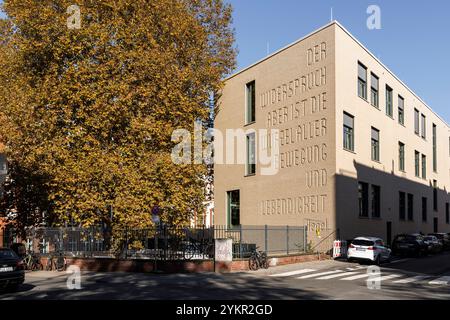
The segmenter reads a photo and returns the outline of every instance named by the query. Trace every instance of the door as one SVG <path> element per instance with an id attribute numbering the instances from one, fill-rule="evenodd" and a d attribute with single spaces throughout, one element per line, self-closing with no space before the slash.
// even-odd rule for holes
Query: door
<path id="1" fill-rule="evenodd" d="M 387 236 L 386 237 L 386 245 L 387 247 L 391 247 L 392 237 L 392 222 L 388 221 L 386 227 Z"/>
<path id="2" fill-rule="evenodd" d="M 434 233 L 438 233 L 438 218 L 434 218 Z"/>

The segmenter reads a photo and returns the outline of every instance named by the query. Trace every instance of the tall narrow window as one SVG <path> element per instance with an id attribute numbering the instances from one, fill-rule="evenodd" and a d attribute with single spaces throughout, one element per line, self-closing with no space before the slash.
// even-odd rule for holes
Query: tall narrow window
<path id="1" fill-rule="evenodd" d="M 380 147 L 379 134 L 379 130 L 376 129 L 372 127 L 371 132 L 371 147 L 372 153 L 371 151 L 372 159 L 372 160 L 377 161 L 381 160 L 380 159 Z"/>
<path id="2" fill-rule="evenodd" d="M 246 139 L 247 145 L 247 156 L 246 175 L 254 175 L 256 172 L 256 148 L 255 137 L 255 133 L 251 133 L 247 135 L 247 141 Z"/>
<path id="3" fill-rule="evenodd" d="M 427 220 L 427 199 L 426 197 L 422 197 L 422 221 L 426 222 Z"/>
<path id="4" fill-rule="evenodd" d="M 363 182 L 359 182 L 358 185 L 358 191 L 359 211 L 359 216 L 362 217 L 368 217 L 368 184 Z"/>
<path id="5" fill-rule="evenodd" d="M 420 153 L 417 151 L 415 151 L 415 175 L 416 177 L 420 177 Z"/>
<path id="6" fill-rule="evenodd" d="M 423 113 L 421 116 L 421 137 L 424 139 L 426 139 L 426 117 Z"/>
<path id="7" fill-rule="evenodd" d="M 406 124 L 405 123 L 405 119 L 404 102 L 404 98 L 399 95 L 398 98 L 398 122 L 402 125 Z"/>
<path id="8" fill-rule="evenodd" d="M 433 123 L 433 127 L 432 131 L 433 135 L 433 172 L 437 172 L 437 128 L 436 124 Z"/>
<path id="9" fill-rule="evenodd" d="M 404 144 L 401 142 L 399 142 L 399 170 L 401 171 L 405 171 L 405 144 Z"/>
<path id="10" fill-rule="evenodd" d="M 408 204 L 408 219 L 409 221 L 413 221 L 414 219 L 414 198 L 413 194 L 408 194 L 407 202 Z"/>
<path id="11" fill-rule="evenodd" d="M 393 90 L 387 84 L 386 86 L 386 114 L 391 117 L 393 117 Z"/>
<path id="12" fill-rule="evenodd" d="M 381 197 L 380 192 L 380 187 L 375 185 L 372 185 L 372 196 L 371 194 L 372 200 L 372 217 L 377 218 L 381 217 L 380 216 Z"/>
<path id="13" fill-rule="evenodd" d="M 367 69 L 363 64 L 359 63 L 358 64 L 358 96 L 366 100 L 367 100 Z"/>
<path id="14" fill-rule="evenodd" d="M 374 107 L 379 108 L 379 79 L 375 74 L 371 73 L 371 103 Z"/>
<path id="15" fill-rule="evenodd" d="M 446 223 L 449 224 L 450 224 L 450 203 L 446 203 Z"/>
<path id="16" fill-rule="evenodd" d="M 256 116 L 255 118 L 256 108 L 256 102 L 255 85 L 255 81 L 252 81 L 246 85 L 246 124 L 249 124 L 255 122 Z"/>
<path id="17" fill-rule="evenodd" d="M 418 110 L 416 109 L 414 109 L 414 129 L 416 134 L 419 135 L 420 133 L 420 114 Z"/>
<path id="18" fill-rule="evenodd" d="M 234 190 L 236 191 L 231 191 L 227 192 L 227 205 L 228 219 L 228 223 L 229 227 L 235 227 L 240 225 L 240 191 L 238 190 Z"/>
<path id="19" fill-rule="evenodd" d="M 433 180 L 433 210 L 437 212 L 438 210 L 438 191 L 437 180 Z"/>
<path id="20" fill-rule="evenodd" d="M 405 192 L 399 192 L 399 216 L 400 220 L 405 220 L 406 218 L 406 196 Z"/>
<path id="21" fill-rule="evenodd" d="M 354 151 L 354 117 L 344 112 L 344 116 L 343 135 L 343 143 L 344 149 L 351 150 L 349 151 Z"/>
<path id="22" fill-rule="evenodd" d="M 425 179 L 427 178 L 427 173 L 426 156 L 424 155 L 422 155 L 422 178 Z"/>

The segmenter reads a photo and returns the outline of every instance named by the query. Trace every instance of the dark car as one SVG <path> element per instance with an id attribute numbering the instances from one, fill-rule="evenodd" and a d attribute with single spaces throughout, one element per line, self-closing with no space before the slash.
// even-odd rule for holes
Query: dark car
<path id="1" fill-rule="evenodd" d="M 14 243 L 8 247 L 13 250 L 16 254 L 18 257 L 22 259 L 26 254 L 26 246 L 22 243 Z"/>
<path id="2" fill-rule="evenodd" d="M 426 255 L 428 252 L 428 245 L 424 241 L 424 237 L 419 234 L 400 234 L 395 237 L 392 243 L 392 248 L 393 254 L 398 255 L 410 255 L 417 256 Z"/>
<path id="3" fill-rule="evenodd" d="M 444 250 L 450 250 L 450 238 L 449 234 L 443 233 L 431 233 L 430 236 L 434 236 L 436 237 L 442 242 Z"/>
<path id="4" fill-rule="evenodd" d="M 25 273 L 21 259 L 17 255 L 13 250 L 5 248 L 0 248 L 0 290 L 5 288 L 14 290 L 18 288 L 24 281 L 25 277 Z"/>

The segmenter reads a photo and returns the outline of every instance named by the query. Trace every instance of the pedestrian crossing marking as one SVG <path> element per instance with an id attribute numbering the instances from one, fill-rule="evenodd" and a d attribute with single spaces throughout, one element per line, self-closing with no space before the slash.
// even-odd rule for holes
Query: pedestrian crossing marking
<path id="1" fill-rule="evenodd" d="M 391 275 L 384 276 L 378 277 L 374 277 L 375 280 L 380 281 L 384 281 L 400 277 L 402 277 L 402 275 L 397 274 L 393 274 Z"/>
<path id="2" fill-rule="evenodd" d="M 441 277 L 435 280 L 429 282 L 430 285 L 447 285 L 450 281 L 450 276 L 443 276 L 445 277 Z"/>
<path id="3" fill-rule="evenodd" d="M 314 269 L 301 269 L 303 270 L 299 270 L 288 272 L 277 274 L 273 274 L 269 276 L 273 277 L 285 277 L 307 273 L 317 271 Z"/>
<path id="4" fill-rule="evenodd" d="M 366 274 L 361 274 L 345 278 L 339 280 L 350 281 L 364 278 L 369 277 L 369 274 L 365 273 Z"/>
<path id="5" fill-rule="evenodd" d="M 344 272 L 341 270 L 333 270 L 335 271 L 330 271 L 318 273 L 308 275 L 304 276 L 298 277 L 298 279 L 306 279 L 310 278 L 323 276 L 332 274 Z"/>
<path id="6" fill-rule="evenodd" d="M 358 272 L 343 272 L 345 273 L 334 274 L 318 278 L 316 279 L 319 280 L 327 280 L 336 278 L 341 277 L 353 275 L 360 273 Z"/>
<path id="7" fill-rule="evenodd" d="M 399 280 L 393 281 L 393 283 L 404 284 L 416 282 L 423 280 L 427 278 L 429 278 L 429 276 L 414 276 L 412 277 L 411 277 Z"/>

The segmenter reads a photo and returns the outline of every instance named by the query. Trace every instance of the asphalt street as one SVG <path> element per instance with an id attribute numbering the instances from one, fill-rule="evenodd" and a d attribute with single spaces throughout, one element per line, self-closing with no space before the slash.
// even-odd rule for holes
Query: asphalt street
<path id="1" fill-rule="evenodd" d="M 86 272 L 81 274 L 81 290 L 69 290 L 67 286 L 68 275 L 64 272 L 30 272 L 26 274 L 26 282 L 16 293 L 6 292 L 0 293 L 0 299 L 10 300 L 33 299 L 59 300 L 64 299 L 70 300 L 115 299 L 126 300 L 130 299 L 149 300 L 159 299 L 194 300 L 200 299 L 205 300 L 218 299 L 249 300 L 288 299 L 305 300 L 328 299 L 336 300 L 345 299 L 370 300 L 385 299 L 450 299 L 450 252 L 439 255 L 417 258 L 398 259 L 389 264 L 382 265 L 379 274 L 374 278 L 368 265 L 329 260 L 275 267 L 254 272 L 243 272 L 224 274 L 205 273 L 199 274 L 143 274 L 121 273 L 96 273 Z"/>

